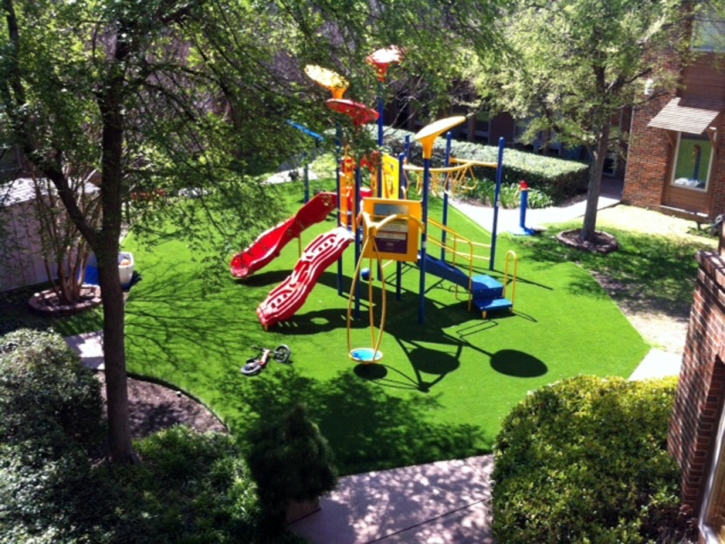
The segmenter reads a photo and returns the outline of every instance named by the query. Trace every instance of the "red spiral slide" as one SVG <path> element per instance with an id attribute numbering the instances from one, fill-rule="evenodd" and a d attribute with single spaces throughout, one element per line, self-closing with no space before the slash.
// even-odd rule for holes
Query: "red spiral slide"
<path id="1" fill-rule="evenodd" d="M 261 323 L 265 329 L 281 321 L 291 318 L 304 303 L 307 297 L 314 287 L 319 277 L 326 268 L 339 259 L 344 251 L 354 239 L 353 234 L 343 227 L 339 227 L 329 232 L 319 235 L 305 250 L 290 276 L 283 282 L 269 293 L 265 301 L 261 303 L 257 309 L 257 314 Z"/>
<path id="2" fill-rule="evenodd" d="M 300 236 L 301 232 L 314 224 L 321 222 L 337 208 L 337 194 L 329 192 L 325 192 L 317 195 L 308 202 L 291 218 L 262 233 L 251 246 L 241 252 L 234 255 L 230 264 L 231 274 L 236 278 L 243 279 L 264 267 L 279 255 L 281 251 L 291 240 Z"/>

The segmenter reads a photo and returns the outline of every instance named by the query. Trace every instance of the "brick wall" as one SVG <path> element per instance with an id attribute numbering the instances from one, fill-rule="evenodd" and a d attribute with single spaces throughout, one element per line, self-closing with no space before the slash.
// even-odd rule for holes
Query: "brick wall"
<path id="1" fill-rule="evenodd" d="M 683 362 L 669 434 L 668 446 L 670 452 L 678 462 L 682 470 L 682 501 L 697 513 L 702 501 L 716 438 L 716 433 L 725 398 L 725 309 L 725 258 L 717 252 L 701 252 L 697 257 L 700 264 L 694 301 L 691 311 Z"/>
<path id="2" fill-rule="evenodd" d="M 636 109 L 633 114 L 632 126 L 628 151 L 627 167 L 622 198 L 624 203 L 649 208 L 658 208 L 662 201 L 662 196 L 667 170 L 670 145 L 666 130 L 651 128 L 646 127 L 654 116 L 673 98 L 668 95 L 653 99 L 646 106 Z"/>

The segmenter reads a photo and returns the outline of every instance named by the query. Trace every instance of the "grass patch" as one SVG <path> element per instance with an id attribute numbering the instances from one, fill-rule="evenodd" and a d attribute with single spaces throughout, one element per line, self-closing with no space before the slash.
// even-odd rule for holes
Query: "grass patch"
<path id="1" fill-rule="evenodd" d="M 581 222 L 552 225 L 546 235 L 519 239 L 515 243 L 530 252 L 531 257 L 538 262 L 553 265 L 565 261 L 576 263 L 589 272 L 604 276 L 611 284 L 615 300 L 626 302 L 631 308 L 642 311 L 663 311 L 672 315 L 687 315 L 692 302 L 698 266 L 695 256 L 700 251 L 712 249 L 711 242 L 691 237 L 667 236 L 625 231 L 621 229 L 607 227 L 607 231 L 615 236 L 620 246 L 618 251 L 605 255 L 579 251 L 560 244 L 555 237 L 557 232 L 581 227 Z M 582 293 L 598 291 L 599 287 L 588 280 L 571 286 Z"/>
<path id="2" fill-rule="evenodd" d="M 273 263 L 243 283 L 230 278 L 212 291 L 200 270 L 205 257 L 170 237 L 152 248 L 143 247 L 131 236 L 124 247 L 132 252 L 144 280 L 132 289 L 127 307 L 127 356 L 129 371 L 173 383 L 203 400 L 240 436 L 244 436 L 257 419 L 278 415 L 303 402 L 334 450 L 342 475 L 489 452 L 504 416 L 532 389 L 577 374 L 629 376 L 649 348 L 587 271 L 566 260 L 539 259 L 539 250 L 501 237 L 495 275 L 500 278 L 505 250 L 515 247 L 521 257 L 515 316 L 499 315 L 485 321 L 456 299 L 452 285 L 434 277 L 427 278 L 426 325 L 418 325 L 418 269 L 407 265 L 402 278 L 403 294 L 398 302 L 389 286 L 388 319 L 382 349 L 386 356 L 380 365 L 358 366 L 348 358 L 346 321 L 347 295 L 354 264 L 352 248 L 343 255 L 344 296 L 337 295 L 335 265 L 325 272 L 303 307 L 291 322 L 264 332 L 255 315 L 256 306 L 291 272 L 298 258 L 296 243 L 291 243 Z M 275 346 L 284 342 L 292 348 L 292 364 L 271 364 L 259 377 L 247 378 L 239 372 L 254 345 Z M 490 235 L 452 209 L 449 223 L 464 236 L 485 243 Z M 293 212 L 300 207 L 301 187 L 295 183 L 273 188 Z M 363 318 L 355 323 L 351 334 L 355 348 L 371 344 L 368 317 L 363 309 Z M 336 225 L 331 219 L 304 232 L 303 245 Z M 430 215 L 439 219 L 442 203 L 433 199 Z M 209 241 L 209 255 L 215 254 L 214 240 Z M 228 262 L 218 262 L 221 270 L 228 270 Z M 380 304 L 380 291 L 376 287 L 376 304 Z"/>

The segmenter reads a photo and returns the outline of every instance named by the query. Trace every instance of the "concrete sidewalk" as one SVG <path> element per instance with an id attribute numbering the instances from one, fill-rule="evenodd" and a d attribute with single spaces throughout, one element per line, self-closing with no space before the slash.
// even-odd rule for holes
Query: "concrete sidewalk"
<path id="1" fill-rule="evenodd" d="M 493 468 L 493 456 L 489 455 L 356 475 L 342 478 L 337 490 L 321 501 L 321 510 L 292 524 L 291 530 L 315 544 L 411 543 L 442 544 L 446 543 L 469 544 L 489 544 L 494 542 L 490 529 L 491 472 Z"/>

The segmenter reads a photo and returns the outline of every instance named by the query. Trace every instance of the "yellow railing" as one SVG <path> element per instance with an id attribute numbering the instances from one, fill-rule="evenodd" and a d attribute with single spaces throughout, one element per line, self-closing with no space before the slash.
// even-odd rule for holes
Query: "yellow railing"
<path id="1" fill-rule="evenodd" d="M 471 310 L 473 274 L 474 268 L 474 264 L 476 260 L 484 260 L 488 262 L 489 258 L 475 254 L 475 247 L 481 247 L 490 248 L 490 245 L 479 243 L 462 236 L 452 229 L 430 218 L 428 221 L 430 225 L 439 229 L 447 234 L 445 244 L 441 238 L 436 238 L 430 234 L 429 230 L 428 240 L 434 245 L 443 249 L 452 256 L 452 264 L 467 272 L 468 277 L 467 302 L 469 311 Z M 457 300 L 462 300 L 459 294 L 458 285 L 455 285 L 455 296 Z"/>

